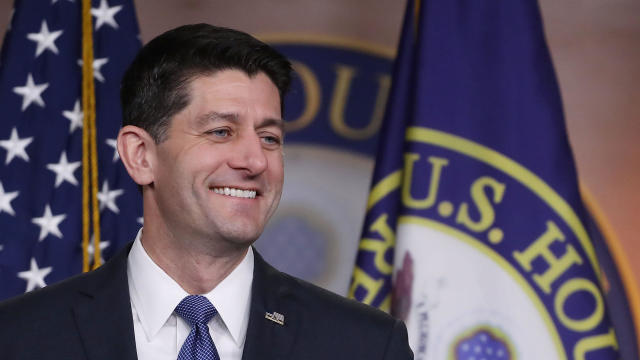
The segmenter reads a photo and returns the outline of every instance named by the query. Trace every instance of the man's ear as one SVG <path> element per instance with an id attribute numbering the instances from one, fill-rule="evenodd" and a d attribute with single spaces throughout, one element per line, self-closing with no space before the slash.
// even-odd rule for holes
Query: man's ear
<path id="1" fill-rule="evenodd" d="M 153 164 L 155 164 L 156 144 L 152 137 L 144 129 L 131 125 L 126 125 L 119 132 L 117 140 L 117 146 L 119 154 L 128 173 L 137 184 L 142 185 L 146 185 L 150 184 L 154 181 L 153 170 Z"/>

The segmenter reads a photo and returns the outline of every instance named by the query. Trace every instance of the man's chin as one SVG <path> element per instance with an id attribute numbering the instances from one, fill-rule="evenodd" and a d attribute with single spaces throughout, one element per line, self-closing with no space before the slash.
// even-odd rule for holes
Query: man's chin
<path id="1" fill-rule="evenodd" d="M 233 227 L 224 229 L 218 233 L 220 236 L 227 243 L 238 248 L 246 248 L 250 246 L 258 239 L 262 232 L 262 228 L 257 228 L 250 226 L 235 226 Z"/>

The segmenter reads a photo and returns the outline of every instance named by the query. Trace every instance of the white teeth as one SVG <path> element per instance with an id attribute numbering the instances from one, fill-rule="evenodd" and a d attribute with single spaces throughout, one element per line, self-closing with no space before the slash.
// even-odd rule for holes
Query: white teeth
<path id="1" fill-rule="evenodd" d="M 233 197 L 243 198 L 247 198 L 252 199 L 256 197 L 256 191 L 254 190 L 247 190 L 225 187 L 223 188 L 213 188 L 213 191 L 218 194 L 221 194 Z"/>

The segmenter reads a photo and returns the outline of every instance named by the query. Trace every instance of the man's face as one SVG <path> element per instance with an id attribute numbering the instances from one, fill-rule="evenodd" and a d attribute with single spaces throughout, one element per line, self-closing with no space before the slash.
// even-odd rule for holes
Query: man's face
<path id="1" fill-rule="evenodd" d="M 159 215 L 172 235 L 205 238 L 215 246 L 245 247 L 257 239 L 279 202 L 283 183 L 283 159 L 282 149 L 283 133 L 279 93 L 272 81 L 262 72 L 251 78 L 240 70 L 224 70 L 209 76 L 198 77 L 191 81 L 189 88 L 190 104 L 171 119 L 166 139 L 156 146 L 156 163 L 153 170 L 153 196 L 156 202 Z"/>

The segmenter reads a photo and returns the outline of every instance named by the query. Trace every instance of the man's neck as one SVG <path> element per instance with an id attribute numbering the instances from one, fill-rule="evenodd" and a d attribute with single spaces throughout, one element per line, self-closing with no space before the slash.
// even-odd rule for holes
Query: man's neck
<path id="1" fill-rule="evenodd" d="M 145 250 L 151 259 L 189 294 L 205 294 L 211 291 L 223 280 L 240 264 L 247 254 L 248 248 L 244 248 L 221 251 L 199 251 L 195 246 L 186 246 L 185 238 L 178 240 L 167 234 L 155 234 L 145 228 L 142 235 L 141 242 Z"/>

